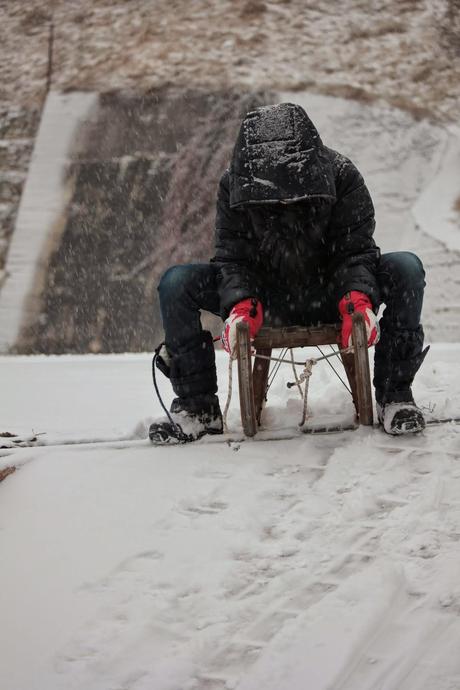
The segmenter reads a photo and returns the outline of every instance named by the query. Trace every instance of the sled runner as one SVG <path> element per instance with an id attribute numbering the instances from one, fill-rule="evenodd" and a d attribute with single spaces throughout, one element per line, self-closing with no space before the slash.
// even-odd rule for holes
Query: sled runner
<path id="1" fill-rule="evenodd" d="M 273 348 L 296 348 L 310 346 L 341 345 L 341 324 L 331 324 L 318 327 L 298 327 L 262 328 L 251 344 L 248 325 L 242 322 L 237 325 L 237 346 L 238 372 L 242 426 L 246 436 L 252 437 L 256 434 L 261 421 L 262 410 L 267 399 L 270 361 Z M 369 426 L 373 425 L 373 411 L 366 329 L 363 315 L 358 312 L 353 315 L 353 329 L 352 334 L 353 352 L 341 351 L 340 356 L 349 382 L 359 424 Z M 308 372 L 305 385 L 308 386 Z"/>

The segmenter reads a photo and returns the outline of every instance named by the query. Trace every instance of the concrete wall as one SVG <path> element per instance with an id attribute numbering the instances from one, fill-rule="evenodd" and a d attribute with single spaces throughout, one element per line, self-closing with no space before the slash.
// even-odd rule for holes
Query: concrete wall
<path id="1" fill-rule="evenodd" d="M 27 326 L 23 328 L 13 351 L 24 353 L 98 352 L 151 350 L 162 336 L 156 288 L 161 274 L 171 264 L 195 261 L 208 261 L 213 252 L 215 197 L 219 178 L 227 166 L 241 116 L 253 106 L 269 100 L 269 96 L 164 88 L 142 95 L 120 92 L 100 96 L 90 118 L 79 130 L 67 167 L 65 185 L 68 202 L 61 212 L 60 229 L 54 232 L 39 298 L 35 303 L 35 315 L 29 312 Z"/>

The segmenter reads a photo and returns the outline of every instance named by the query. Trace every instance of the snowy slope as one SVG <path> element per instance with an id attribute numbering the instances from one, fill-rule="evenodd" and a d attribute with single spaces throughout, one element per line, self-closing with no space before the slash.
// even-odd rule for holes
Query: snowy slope
<path id="1" fill-rule="evenodd" d="M 161 410 L 152 394 L 149 354 L 129 354 L 116 356 L 0 357 L 0 430 L 39 434 L 40 447 L 0 450 L 0 470 L 13 464 L 19 469 L 0 484 L 0 611 L 0 689 L 26 690 L 260 690 L 458 690 L 460 686 L 460 464 L 460 426 L 431 427 L 417 438 L 393 439 L 376 430 L 362 429 L 340 435 L 298 437 L 289 441 L 206 444 L 157 450 L 144 441 L 149 420 Z M 447 250 L 443 212 L 433 196 L 437 175 L 453 175 L 441 162 L 438 133 L 425 124 L 407 120 L 404 155 L 393 161 L 377 118 L 389 129 L 396 113 L 369 108 L 365 127 L 374 128 L 376 157 L 372 158 L 353 139 L 356 123 L 355 105 L 342 103 L 341 122 L 348 124 L 348 145 L 355 150 L 366 176 L 376 181 L 377 201 L 385 210 L 385 249 L 416 246 L 417 231 L 406 210 L 427 189 L 442 250 L 422 232 L 420 249 L 430 273 L 424 317 L 433 336 L 446 332 L 458 342 L 459 320 L 453 291 L 459 254 Z M 429 417 L 460 416 L 460 344 L 433 344 L 413 391 Z M 347 393 L 323 362 L 314 369 L 309 398 L 314 422 L 328 414 L 347 423 L 354 413 Z M 287 365 L 272 388 L 264 423 L 271 429 L 292 427 L 300 417 L 300 400 L 284 386 L 293 374 Z M 227 393 L 227 358 L 218 352 L 221 401 Z M 338 119 L 325 118 L 323 126 L 328 143 L 335 146 Z M 239 434 L 238 400 L 235 392 L 229 416 L 230 429 Z M 325 117 L 327 100 L 314 96 L 308 103 Z M 420 168 L 412 169 L 410 149 L 420 149 Z M 159 379 L 166 402 L 172 398 L 166 381 Z"/>
<path id="2" fill-rule="evenodd" d="M 1 450 L 0 468 L 17 462 L 21 467 L 0 485 L 0 607 L 2 612 L 0 686 L 9 690 L 113 689 L 147 690 L 301 688 L 356 690 L 445 690 L 460 687 L 460 620 L 458 615 L 460 604 L 460 426 L 431 427 L 423 436 L 400 440 L 368 428 L 337 435 L 305 437 L 268 443 L 205 444 L 156 450 L 143 441 Z M 46 431 L 41 443 L 137 436 L 155 410 L 150 383 L 150 358 L 146 355 L 0 358 L 0 420 L 11 430 Z M 435 345 L 414 391 L 421 403 L 439 414 L 460 414 L 460 347 Z M 352 413 L 346 392 L 324 364 L 318 364 L 311 385 L 311 409 L 317 420 L 329 405 L 339 420 Z M 293 377 L 288 365 L 273 388 L 267 425 L 296 421 L 300 402 L 283 385 Z M 226 393 L 226 357 L 218 355 L 221 397 Z M 231 429 L 238 429 L 237 398 L 232 400 Z"/>
<path id="3" fill-rule="evenodd" d="M 437 174 L 424 191 L 415 204 L 413 211 L 415 218 L 423 230 L 445 244 L 450 250 L 460 252 L 460 210 L 457 206 L 460 198 L 459 183 L 460 161 L 460 127 L 452 127 L 450 135 L 447 140 L 445 154 Z M 432 203 L 435 198 L 436 204 Z"/>
<path id="4" fill-rule="evenodd" d="M 375 237 L 382 251 L 411 250 L 423 251 L 423 242 L 417 232 L 411 209 L 422 193 L 431 200 L 432 222 L 436 223 L 440 210 L 437 204 L 433 204 L 433 198 L 437 198 L 428 188 L 437 173 L 446 168 L 444 178 L 451 176 L 454 170 L 460 173 L 460 166 L 454 162 L 447 164 L 446 144 L 448 137 L 446 130 L 426 120 L 417 121 L 410 115 L 398 109 L 379 104 L 364 104 L 353 100 L 312 94 L 307 92 L 281 94 L 283 100 L 300 103 L 318 127 L 323 142 L 328 146 L 350 157 L 362 174 L 370 191 L 375 206 L 376 224 Z"/>

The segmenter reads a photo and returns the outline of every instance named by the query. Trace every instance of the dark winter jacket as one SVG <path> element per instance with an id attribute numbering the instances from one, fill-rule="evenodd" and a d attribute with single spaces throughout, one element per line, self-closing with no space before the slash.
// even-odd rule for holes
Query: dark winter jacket
<path id="1" fill-rule="evenodd" d="M 217 203 L 215 257 L 211 260 L 218 264 L 221 277 L 219 288 L 222 317 L 226 317 L 234 304 L 247 297 L 256 296 L 263 300 L 268 289 L 284 290 L 293 296 L 324 288 L 337 302 L 349 290 L 358 290 L 368 294 L 375 308 L 380 302 L 375 274 L 380 253 L 372 237 L 375 225 L 372 200 L 360 173 L 348 158 L 324 146 L 317 131 L 303 109 L 297 105 L 286 103 L 261 108 L 249 113 L 243 121 L 234 150 L 230 169 L 225 172 L 220 182 Z"/>

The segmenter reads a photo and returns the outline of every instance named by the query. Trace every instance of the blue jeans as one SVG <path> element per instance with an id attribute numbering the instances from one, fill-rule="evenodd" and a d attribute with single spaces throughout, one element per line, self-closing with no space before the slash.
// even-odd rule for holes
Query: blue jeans
<path id="1" fill-rule="evenodd" d="M 427 351 L 423 352 L 423 331 L 420 321 L 425 283 L 425 273 L 421 262 L 415 254 L 408 252 L 395 252 L 382 255 L 376 277 L 383 302 L 387 305 L 380 322 L 381 338 L 375 349 L 374 385 L 378 402 L 384 402 L 410 399 L 410 387 Z M 180 361 L 180 368 L 171 375 L 174 390 L 180 396 L 191 396 L 217 392 L 215 374 L 209 375 L 214 366 L 214 352 L 209 334 L 201 329 L 200 309 L 219 314 L 220 308 L 218 292 L 219 268 L 216 263 L 173 266 L 166 271 L 161 280 L 158 289 L 167 349 L 173 360 Z M 339 318 L 337 305 L 326 291 L 316 291 L 306 303 L 299 303 L 294 296 L 268 288 L 263 300 L 265 325 L 313 325 L 338 322 Z M 193 381 L 198 381 L 198 386 L 181 386 L 181 380 L 189 371 L 194 373 Z M 208 372 L 203 377 L 199 372 Z"/>

